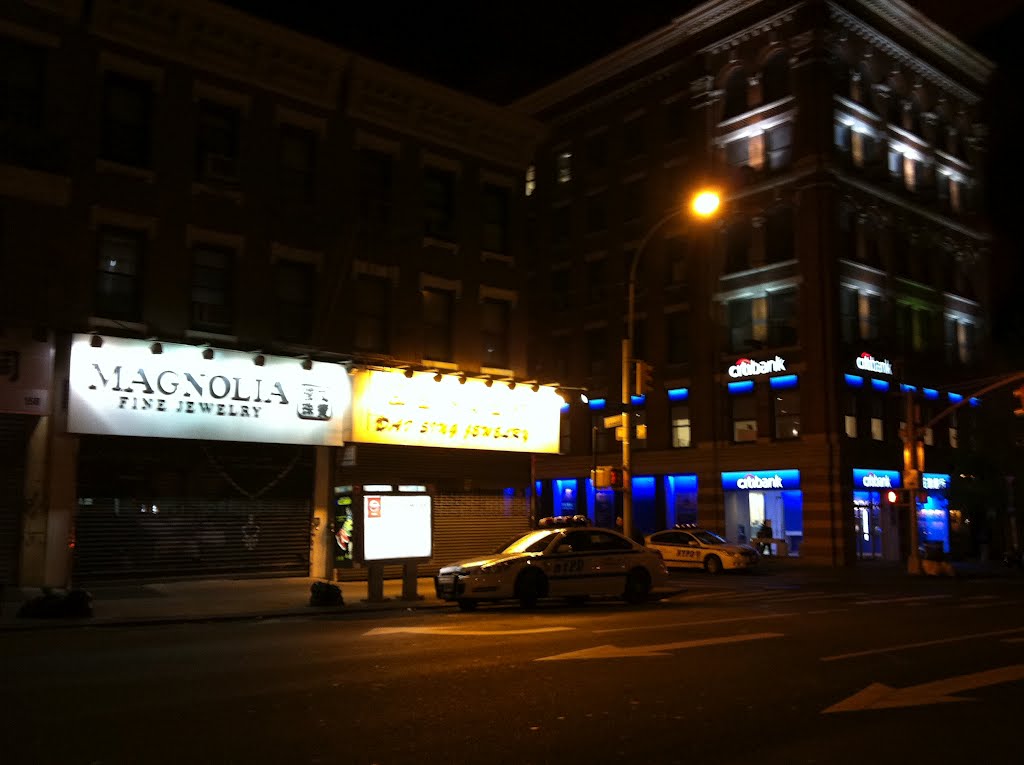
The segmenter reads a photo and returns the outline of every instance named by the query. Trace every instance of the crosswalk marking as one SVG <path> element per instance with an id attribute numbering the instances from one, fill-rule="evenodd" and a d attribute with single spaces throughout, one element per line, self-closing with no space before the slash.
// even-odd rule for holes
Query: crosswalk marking
<path id="1" fill-rule="evenodd" d="M 870 605 L 899 603 L 914 604 L 918 601 L 942 599 L 952 597 L 947 594 L 939 594 L 937 595 L 912 596 L 889 598 L 880 598 L 855 602 L 858 605 Z"/>

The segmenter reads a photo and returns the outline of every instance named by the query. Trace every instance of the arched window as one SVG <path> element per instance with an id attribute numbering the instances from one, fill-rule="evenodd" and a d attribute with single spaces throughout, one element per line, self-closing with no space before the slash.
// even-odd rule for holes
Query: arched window
<path id="1" fill-rule="evenodd" d="M 762 83 L 763 103 L 767 104 L 782 99 L 790 94 L 789 71 L 785 54 L 781 51 L 772 55 L 766 62 L 764 66 Z"/>
<path id="2" fill-rule="evenodd" d="M 725 84 L 723 119 L 728 119 L 743 113 L 748 110 L 747 89 L 747 80 L 741 68 L 736 68 L 729 74 Z"/>

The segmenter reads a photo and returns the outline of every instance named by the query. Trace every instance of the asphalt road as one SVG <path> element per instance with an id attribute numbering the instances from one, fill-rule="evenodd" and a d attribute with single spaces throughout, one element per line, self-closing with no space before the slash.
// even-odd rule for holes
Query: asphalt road
<path id="1" fill-rule="evenodd" d="M 515 607 L 483 607 L 475 613 L 441 610 L 134 628 L 95 627 L 0 634 L 0 756 L 5 763 L 516 763 L 944 763 L 1021 761 L 1020 701 L 1024 686 L 1024 587 L 1021 582 L 897 578 L 868 586 L 823 580 L 684 574 L 674 577 L 687 589 L 670 599 L 635 607 L 612 601 L 572 607 L 553 602 L 526 613 Z"/>

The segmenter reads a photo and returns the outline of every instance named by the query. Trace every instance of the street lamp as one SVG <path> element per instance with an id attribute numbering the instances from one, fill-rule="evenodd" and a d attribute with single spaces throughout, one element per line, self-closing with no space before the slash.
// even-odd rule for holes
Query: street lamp
<path id="1" fill-rule="evenodd" d="M 631 450 L 632 433 L 631 376 L 634 337 L 636 280 L 638 265 L 644 251 L 656 232 L 670 221 L 684 216 L 680 210 L 674 208 L 651 226 L 642 239 L 633 254 L 629 272 L 626 334 L 622 342 L 621 372 L 622 430 L 622 503 L 623 533 L 632 539 L 633 533 Z M 706 220 L 716 217 L 721 205 L 721 194 L 713 189 L 701 189 L 689 200 L 689 217 Z"/>

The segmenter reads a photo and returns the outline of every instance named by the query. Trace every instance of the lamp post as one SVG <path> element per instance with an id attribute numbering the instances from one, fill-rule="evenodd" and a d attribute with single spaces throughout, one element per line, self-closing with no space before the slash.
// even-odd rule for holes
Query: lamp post
<path id="1" fill-rule="evenodd" d="M 632 369 L 635 322 L 635 301 L 637 269 L 643 252 L 655 234 L 668 222 L 681 216 L 680 211 L 675 209 L 668 212 L 648 229 L 632 256 L 628 277 L 627 322 L 626 333 L 622 343 L 621 367 L 622 439 L 622 505 L 623 533 L 632 539 L 633 533 L 631 449 L 633 425 L 632 421 L 631 386 L 630 378 Z M 721 196 L 717 191 L 705 189 L 698 192 L 690 199 L 690 216 L 700 219 L 709 219 L 716 216 L 721 204 Z"/>

